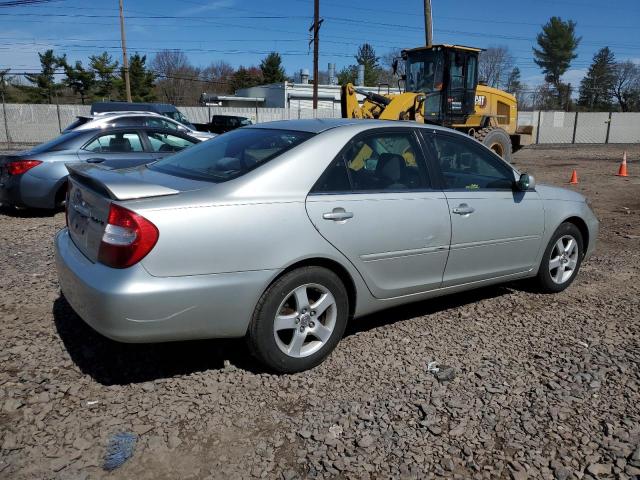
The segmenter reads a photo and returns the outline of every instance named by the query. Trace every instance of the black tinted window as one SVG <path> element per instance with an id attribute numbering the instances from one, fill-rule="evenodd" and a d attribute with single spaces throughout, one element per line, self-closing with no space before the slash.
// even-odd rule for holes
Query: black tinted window
<path id="1" fill-rule="evenodd" d="M 312 133 L 295 131 L 252 128 L 237 130 L 221 135 L 152 164 L 149 168 L 178 176 L 216 182 L 220 182 L 236 178 L 278 156 L 303 142 L 312 136 Z"/>
<path id="2" fill-rule="evenodd" d="M 312 193 L 324 193 L 349 192 L 351 188 L 347 171 L 343 158 L 340 156 L 334 160 L 316 183 L 312 190 Z"/>
<path id="3" fill-rule="evenodd" d="M 514 181 L 513 171 L 500 159 L 483 147 L 470 139 L 441 135 L 429 135 L 428 137 L 434 149 L 445 183 L 445 188 L 454 190 L 461 189 L 467 190 L 490 189 L 511 189 Z"/>
<path id="4" fill-rule="evenodd" d="M 119 117 L 110 122 L 113 125 L 118 127 L 123 126 L 129 127 L 130 126 L 138 126 L 143 124 L 143 117 Z"/>

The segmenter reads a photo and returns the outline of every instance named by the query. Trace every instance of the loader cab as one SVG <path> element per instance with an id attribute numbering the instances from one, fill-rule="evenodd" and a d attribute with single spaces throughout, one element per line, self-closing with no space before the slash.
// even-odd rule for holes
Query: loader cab
<path id="1" fill-rule="evenodd" d="M 475 98 L 478 79 L 478 58 L 480 49 L 451 45 L 435 45 L 431 47 L 424 47 L 402 51 L 402 57 L 405 62 L 406 92 L 421 92 L 425 94 L 424 109 L 425 122 L 446 125 L 465 123 L 467 117 L 475 112 Z"/>

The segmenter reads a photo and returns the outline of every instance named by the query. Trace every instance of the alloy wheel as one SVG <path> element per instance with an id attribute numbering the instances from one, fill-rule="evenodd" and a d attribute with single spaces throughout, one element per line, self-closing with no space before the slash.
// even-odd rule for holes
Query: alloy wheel
<path id="1" fill-rule="evenodd" d="M 556 284 L 562 284 L 568 281 L 574 273 L 578 263 L 579 248 L 576 239 L 570 235 L 565 235 L 558 239 L 553 248 L 550 255 L 549 266 L 549 270 L 551 278 Z"/>
<path id="2" fill-rule="evenodd" d="M 302 358 L 311 355 L 321 349 L 330 338 L 336 325 L 337 313 L 336 301 L 330 291 L 324 286 L 317 284 L 305 284 L 296 288 L 287 295 L 281 303 L 275 316 L 273 332 L 277 346 L 282 352 L 291 357 Z"/>

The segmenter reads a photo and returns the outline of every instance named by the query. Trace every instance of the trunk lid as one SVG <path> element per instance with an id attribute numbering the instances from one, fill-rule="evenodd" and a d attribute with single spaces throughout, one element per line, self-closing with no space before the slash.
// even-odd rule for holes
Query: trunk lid
<path id="1" fill-rule="evenodd" d="M 111 170 L 88 164 L 66 165 L 69 172 L 69 193 L 67 209 L 67 219 L 70 236 L 76 246 L 93 262 L 97 260 L 101 241 L 108 221 L 109 211 L 112 202 L 179 194 L 181 191 L 166 186 L 145 181 L 144 170 L 137 169 L 119 170 Z"/>

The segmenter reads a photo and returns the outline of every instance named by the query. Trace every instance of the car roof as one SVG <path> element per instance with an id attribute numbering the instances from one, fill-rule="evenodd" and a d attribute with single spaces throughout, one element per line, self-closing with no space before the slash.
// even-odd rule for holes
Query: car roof
<path id="1" fill-rule="evenodd" d="M 164 103 L 126 102 L 96 102 L 91 105 L 91 112 L 97 112 L 120 111 L 132 109 L 144 111 L 169 112 L 177 111 L 177 108 L 173 105 Z"/>
<path id="2" fill-rule="evenodd" d="M 198 141 L 202 141 L 188 133 L 165 128 L 154 127 L 150 126 L 118 126 L 116 127 L 105 127 L 101 128 L 99 127 L 82 130 L 75 130 L 87 135 L 99 132 L 108 133 L 117 133 L 123 131 L 150 131 L 169 134 L 177 136 L 183 136 Z"/>
<path id="3" fill-rule="evenodd" d="M 118 111 L 102 112 L 96 113 L 92 115 L 87 116 L 87 118 L 99 119 L 114 116 L 152 116 L 164 118 L 168 118 L 161 114 L 153 111 L 135 111 Z"/>
<path id="4" fill-rule="evenodd" d="M 411 121 L 378 120 L 376 119 L 356 119 L 334 118 L 328 118 L 324 119 L 314 119 L 284 120 L 269 122 L 243 127 L 244 128 L 265 128 L 302 131 L 317 134 L 332 129 L 347 126 L 351 126 L 362 127 L 358 130 L 366 130 L 373 127 L 412 127 L 427 128 L 441 130 L 450 130 L 443 127 Z"/>

